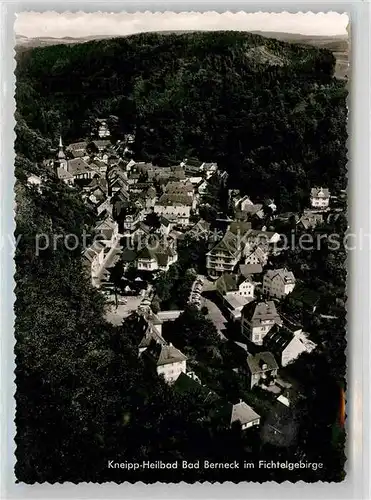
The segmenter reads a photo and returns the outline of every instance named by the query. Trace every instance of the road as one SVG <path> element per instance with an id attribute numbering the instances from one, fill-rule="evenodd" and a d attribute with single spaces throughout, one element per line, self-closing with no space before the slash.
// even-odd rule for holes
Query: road
<path id="1" fill-rule="evenodd" d="M 203 303 L 208 309 L 208 313 L 207 317 L 213 322 L 219 334 L 222 339 L 226 339 L 225 335 L 221 332 L 227 327 L 227 321 L 220 310 L 216 304 L 207 298 L 203 297 Z"/>

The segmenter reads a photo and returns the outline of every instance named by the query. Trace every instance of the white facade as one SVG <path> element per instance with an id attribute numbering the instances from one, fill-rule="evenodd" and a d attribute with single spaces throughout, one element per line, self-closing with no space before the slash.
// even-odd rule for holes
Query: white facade
<path id="1" fill-rule="evenodd" d="M 252 251 L 248 250 L 245 259 L 245 264 L 251 264 L 255 265 L 260 264 L 263 268 L 267 263 L 268 259 L 268 255 L 261 247 L 257 247 L 256 249 Z"/>
<path id="2" fill-rule="evenodd" d="M 295 280 L 291 272 L 287 272 L 287 270 L 278 270 L 276 271 L 268 271 L 263 279 L 263 292 L 273 297 L 281 299 L 285 297 L 292 292 L 295 286 Z"/>
<path id="3" fill-rule="evenodd" d="M 253 297 L 254 295 L 254 291 L 255 287 L 254 283 L 253 283 L 247 279 L 239 285 L 238 289 L 238 293 L 240 296 L 247 297 Z"/>
<path id="4" fill-rule="evenodd" d="M 309 340 L 305 334 L 301 330 L 297 330 L 299 331 L 294 332 L 294 336 L 290 343 L 286 346 L 281 355 L 281 362 L 282 366 L 286 366 L 293 361 L 299 357 L 302 353 L 306 352 L 310 353 L 316 348 L 316 344 Z"/>
<path id="5" fill-rule="evenodd" d="M 167 363 L 163 365 L 157 366 L 157 374 L 163 376 L 166 382 L 170 384 L 174 383 L 177 379 L 181 373 L 186 373 L 186 360 L 181 360 L 183 361 L 179 361 L 171 363 Z"/>
<path id="6" fill-rule="evenodd" d="M 311 192 L 311 206 L 314 208 L 321 208 L 319 209 L 327 208 L 329 205 L 329 201 L 330 197 L 328 189 L 322 188 L 314 188 Z"/>
<path id="7" fill-rule="evenodd" d="M 189 225 L 190 212 L 191 208 L 190 206 L 182 205 L 183 204 L 165 205 L 155 204 L 154 208 L 154 212 L 158 215 L 163 215 L 164 217 L 168 216 L 172 217 L 176 217 L 179 225 L 185 226 Z"/>

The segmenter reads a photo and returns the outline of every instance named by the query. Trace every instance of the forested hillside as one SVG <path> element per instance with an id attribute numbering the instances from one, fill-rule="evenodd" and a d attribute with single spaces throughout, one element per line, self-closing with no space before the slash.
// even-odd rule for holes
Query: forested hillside
<path id="1" fill-rule="evenodd" d="M 312 47 L 303 47 L 247 33 L 233 32 L 204 32 L 178 35 L 145 34 L 73 45 L 59 45 L 22 52 L 18 55 L 17 76 L 17 98 L 18 108 L 28 127 L 55 141 L 61 130 L 66 141 L 84 137 L 89 133 L 92 119 L 116 114 L 120 121 L 114 133 L 119 135 L 136 127 L 135 156 L 162 164 L 172 163 L 183 158 L 196 156 L 203 160 L 216 161 L 230 173 L 230 184 L 254 195 L 274 197 L 284 210 L 301 206 L 311 185 L 331 185 L 333 189 L 344 188 L 346 183 L 346 84 L 333 78 L 335 58 L 329 51 Z"/>
<path id="2" fill-rule="evenodd" d="M 115 328 L 104 321 L 102 296 L 92 289 L 81 265 L 80 246 L 73 253 L 61 242 L 37 254 L 35 246 L 36 234 L 53 235 L 75 234 L 81 241 L 81 232 L 92 223 L 92 215 L 78 193 L 50 176 L 40 189 L 27 185 L 26 178 L 32 172 L 41 174 L 41 162 L 61 131 L 66 143 L 86 137 L 95 118 L 117 115 L 120 120 L 114 133 L 117 137 L 136 128 L 135 157 L 164 165 L 191 156 L 218 163 L 230 173 L 229 182 L 256 197 L 271 196 L 282 210 L 302 206 L 312 184 L 324 184 L 334 189 L 346 187 L 346 92 L 344 84 L 333 79 L 334 57 L 324 50 L 294 46 L 255 35 L 234 32 L 204 33 L 176 35 L 145 34 L 119 39 L 33 49 L 18 54 L 17 76 L 16 177 L 17 226 L 16 277 L 17 435 L 17 479 L 24 482 L 107 481 L 138 480 L 138 473 L 107 470 L 107 460 L 210 459 L 223 461 L 236 459 L 297 460 L 306 458 L 324 461 L 324 469 L 290 472 L 289 480 L 338 481 L 342 476 L 343 456 L 333 443 L 331 427 L 336 408 L 312 421 L 309 432 L 305 431 L 312 416 L 303 410 L 305 423 L 294 446 L 282 449 L 261 442 L 258 436 L 245 438 L 239 429 L 227 430 L 208 417 L 208 404 L 198 394 L 178 395 L 160 379 L 147 374 L 137 355 L 138 334 L 134 320 Z M 192 480 L 269 480 L 282 481 L 288 478 L 287 471 L 267 470 L 213 471 L 208 473 L 192 470 Z M 315 392 L 307 407 L 320 413 L 318 402 L 326 399 L 334 382 L 330 377 L 324 391 Z M 189 310 L 179 322 L 179 337 L 194 333 L 194 318 Z M 215 332 L 206 319 L 195 318 L 202 327 L 201 341 L 214 338 Z M 163 481 L 170 476 L 149 469 L 139 478 L 145 481 Z M 171 477 L 171 481 L 187 480 L 186 472 L 178 469 Z M 313 451 L 308 443 L 319 444 Z M 319 383 L 316 371 L 312 378 Z"/>

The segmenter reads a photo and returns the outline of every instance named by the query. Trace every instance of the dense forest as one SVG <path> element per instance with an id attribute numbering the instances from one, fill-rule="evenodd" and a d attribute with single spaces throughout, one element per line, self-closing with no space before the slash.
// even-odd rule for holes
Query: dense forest
<path id="1" fill-rule="evenodd" d="M 27 174 L 41 172 L 40 163 L 62 132 L 66 143 L 87 137 L 94 118 L 116 115 L 119 119 L 113 132 L 116 137 L 136 130 L 135 157 L 166 165 L 188 156 L 217 162 L 229 172 L 230 187 L 237 186 L 254 197 L 273 196 L 281 209 L 302 207 L 312 184 L 325 184 L 336 190 L 346 186 L 346 91 L 343 83 L 333 78 L 334 58 L 328 51 L 287 44 L 247 33 L 227 32 L 174 35 L 145 34 L 119 39 L 33 49 L 18 54 L 17 76 L 16 177 L 17 226 L 16 237 L 21 236 L 16 251 L 16 305 L 17 458 L 16 473 L 19 482 L 137 481 L 139 474 L 107 469 L 107 460 L 211 459 L 222 461 L 238 459 L 323 460 L 324 469 L 299 471 L 272 470 L 176 471 L 170 476 L 149 469 L 139 477 L 143 481 L 222 480 L 339 481 L 343 476 L 342 437 L 332 435 L 336 416 L 336 385 L 345 374 L 322 356 L 320 363 L 301 364 L 301 376 L 308 384 L 309 395 L 300 408 L 302 424 L 295 443 L 287 449 L 264 443 L 254 434 L 243 434 L 238 427 L 228 431 L 210 416 L 208 404 L 198 393 L 178 394 L 158 378 L 149 375 L 137 355 L 138 335 L 135 316 L 117 328 L 103 321 L 104 301 L 91 287 L 81 264 L 80 247 L 71 253 L 59 240 L 57 246 L 38 253 L 34 250 L 36 234 L 80 234 L 94 222 L 94 216 L 82 202 L 79 193 L 50 177 L 41 190 L 26 184 Z M 175 325 L 186 349 L 193 353 L 195 347 L 205 356 L 221 359 L 223 352 L 216 340 L 214 328 L 200 313 L 188 309 Z M 180 277 L 187 267 L 200 265 L 196 250 L 186 240 L 176 271 Z M 157 291 L 159 300 L 167 302 L 173 292 L 165 276 Z M 288 257 L 300 267 L 302 255 Z M 219 381 L 220 373 L 211 372 L 210 378 Z M 203 333 L 195 339 L 195 330 Z"/>
<path id="2" fill-rule="evenodd" d="M 169 164 L 187 157 L 197 157 L 205 161 L 215 161 L 229 172 L 231 186 L 260 197 L 273 197 L 283 210 L 301 207 L 312 185 L 331 185 L 334 190 L 346 187 L 346 83 L 334 78 L 335 57 L 327 50 L 295 45 L 243 32 L 202 33 L 189 34 L 145 34 L 73 45 L 59 45 L 25 51 L 18 54 L 16 102 L 26 126 L 55 142 L 61 131 L 66 141 L 85 137 L 90 132 L 92 121 L 97 117 L 117 116 L 114 133 L 118 136 L 136 129 L 135 158 L 150 159 L 157 164 Z M 20 138 L 18 142 L 21 150 L 29 148 Z"/>

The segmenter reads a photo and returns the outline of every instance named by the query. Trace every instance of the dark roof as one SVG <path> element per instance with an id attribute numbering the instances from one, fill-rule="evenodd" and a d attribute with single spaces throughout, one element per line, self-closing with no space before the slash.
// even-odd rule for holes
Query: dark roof
<path id="1" fill-rule="evenodd" d="M 276 354 L 282 353 L 294 337 L 294 332 L 288 328 L 284 326 L 280 327 L 280 326 L 276 324 L 271 329 L 264 339 L 264 346 L 270 351 Z"/>
<path id="2" fill-rule="evenodd" d="M 246 277 L 253 274 L 257 274 L 262 273 L 263 269 L 261 265 L 262 264 L 241 264 L 239 267 L 240 273 L 244 276 Z"/>
<path id="3" fill-rule="evenodd" d="M 124 262 L 132 262 L 136 259 L 137 255 L 136 252 L 130 249 L 126 249 L 126 247 L 122 252 L 120 256 L 121 260 Z"/>
<path id="4" fill-rule="evenodd" d="M 179 350 L 172 345 L 173 344 L 165 345 L 153 344 L 145 351 L 144 355 L 156 363 L 157 366 L 160 366 L 176 362 L 186 361 L 187 357 Z"/>
<path id="5" fill-rule="evenodd" d="M 267 301 L 263 301 L 257 302 L 258 301 L 253 301 L 245 305 L 242 311 L 242 316 L 252 322 L 258 324 L 262 321 L 267 320 L 275 320 L 279 318 L 274 302 L 271 300 Z"/>
<path id="6" fill-rule="evenodd" d="M 169 193 L 171 194 L 164 193 L 160 198 L 157 203 L 159 205 L 164 206 L 181 205 L 190 206 L 192 205 L 192 201 L 191 197 L 186 194 L 177 194 Z"/>
<path id="7" fill-rule="evenodd" d="M 68 166 L 68 171 L 73 175 L 77 175 L 82 173 L 91 172 L 94 170 L 87 164 L 87 162 L 80 158 L 74 158 L 76 159 L 68 160 L 67 164 Z"/>
<path id="8" fill-rule="evenodd" d="M 247 364 L 251 374 L 261 373 L 267 370 L 273 370 L 278 369 L 278 365 L 272 353 L 267 351 L 265 352 L 261 352 L 254 355 L 250 354 L 247 358 Z M 268 367 L 263 369 L 264 364 Z"/>

